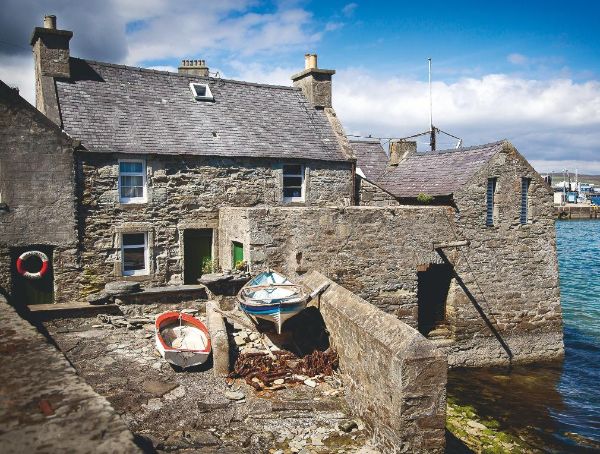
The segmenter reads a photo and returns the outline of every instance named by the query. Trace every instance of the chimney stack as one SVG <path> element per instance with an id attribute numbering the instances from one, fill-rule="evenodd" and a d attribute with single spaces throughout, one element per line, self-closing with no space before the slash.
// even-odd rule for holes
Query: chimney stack
<path id="1" fill-rule="evenodd" d="M 36 107 L 50 119 L 60 126 L 61 122 L 55 88 L 54 78 L 70 78 L 70 53 L 69 42 L 73 35 L 73 31 L 63 30 L 58 30 L 56 16 L 52 15 L 45 15 L 42 27 L 36 27 L 32 34 L 30 43 L 33 48 L 36 85 Z"/>
<path id="2" fill-rule="evenodd" d="M 178 69 L 178 74 L 184 74 L 192 76 L 207 77 L 209 76 L 209 69 L 206 65 L 205 60 L 182 60 L 181 64 Z"/>
<path id="3" fill-rule="evenodd" d="M 415 141 L 391 140 L 389 147 L 389 159 L 388 166 L 397 166 L 401 162 L 417 152 L 417 142 Z"/>
<path id="4" fill-rule="evenodd" d="M 305 54 L 305 69 L 291 77 L 293 82 L 294 87 L 300 87 L 308 101 L 316 108 L 332 108 L 332 75 L 335 74 L 335 70 L 319 69 L 317 65 L 317 54 Z"/>

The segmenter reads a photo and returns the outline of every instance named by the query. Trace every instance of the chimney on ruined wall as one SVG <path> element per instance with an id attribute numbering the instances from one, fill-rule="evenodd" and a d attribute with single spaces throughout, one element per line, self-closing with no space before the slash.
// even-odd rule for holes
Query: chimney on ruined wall
<path id="1" fill-rule="evenodd" d="M 178 68 L 178 73 L 192 76 L 207 77 L 209 76 L 209 69 L 206 65 L 205 60 L 182 60 L 181 64 Z"/>
<path id="2" fill-rule="evenodd" d="M 335 74 L 335 70 L 319 69 L 317 65 L 317 54 L 305 54 L 305 69 L 291 77 L 294 87 L 300 87 L 308 100 L 315 108 L 332 108 L 332 75 Z"/>
<path id="3" fill-rule="evenodd" d="M 391 140 L 389 146 L 389 157 L 388 166 L 397 166 L 401 162 L 417 152 L 417 142 L 415 141 Z"/>
<path id="4" fill-rule="evenodd" d="M 54 78 L 70 78 L 70 53 L 69 42 L 73 35 L 73 31 L 63 30 L 58 30 L 56 16 L 47 14 L 44 18 L 43 27 L 36 27 L 33 32 L 30 43 L 33 48 L 36 85 L 36 107 L 56 124 L 61 125 L 60 117 L 54 82 Z"/>

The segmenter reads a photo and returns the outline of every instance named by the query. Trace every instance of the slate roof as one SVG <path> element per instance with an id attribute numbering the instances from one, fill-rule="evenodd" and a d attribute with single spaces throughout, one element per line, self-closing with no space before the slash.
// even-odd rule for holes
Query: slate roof
<path id="1" fill-rule="evenodd" d="M 375 183 L 398 198 L 413 198 L 422 193 L 433 196 L 449 196 L 457 191 L 479 170 L 489 161 L 492 156 L 501 150 L 506 141 L 500 141 L 492 143 L 464 148 L 445 150 L 415 154 L 403 161 L 396 167 L 385 172 Z"/>
<path id="2" fill-rule="evenodd" d="M 80 140 L 85 148 L 91 151 L 129 153 L 186 154 L 239 157 L 299 158 L 336 161 L 348 161 L 323 111 L 314 109 L 298 88 L 258 84 L 229 80 L 185 75 L 71 58 L 71 79 L 57 79 L 56 84 L 64 130 L 73 137 Z M 189 87 L 190 82 L 208 83 L 215 102 L 195 101 Z"/>
<path id="3" fill-rule="evenodd" d="M 380 143 L 379 140 L 349 140 L 357 160 L 357 168 L 359 168 L 367 179 L 374 182 L 382 175 L 386 168 L 388 160 L 388 157 Z"/>

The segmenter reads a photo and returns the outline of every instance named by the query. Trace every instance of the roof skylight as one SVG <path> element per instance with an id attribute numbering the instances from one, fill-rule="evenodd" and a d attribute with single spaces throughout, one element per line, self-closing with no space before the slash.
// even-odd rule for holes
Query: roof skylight
<path id="1" fill-rule="evenodd" d="M 214 99 L 208 84 L 196 83 L 190 83 L 190 88 L 195 99 L 201 101 L 213 101 Z"/>

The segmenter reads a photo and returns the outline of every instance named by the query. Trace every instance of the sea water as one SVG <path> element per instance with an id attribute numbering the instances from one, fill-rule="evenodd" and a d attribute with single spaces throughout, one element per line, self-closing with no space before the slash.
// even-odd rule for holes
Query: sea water
<path id="1" fill-rule="evenodd" d="M 572 220 L 556 222 L 561 298 L 564 322 L 565 361 L 550 364 L 513 368 L 473 370 L 461 369 L 449 373 L 448 394 L 463 404 L 472 405 L 482 418 L 492 418 L 499 422 L 502 429 L 521 436 L 534 446 L 548 452 L 600 452 L 600 220 Z"/>

